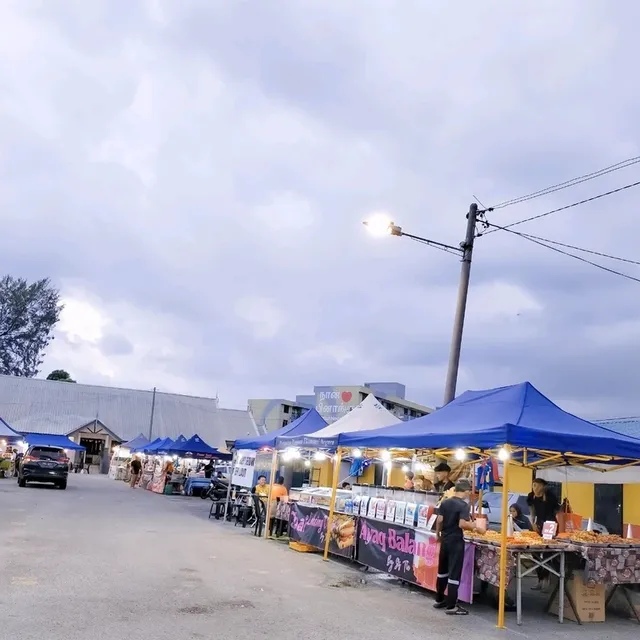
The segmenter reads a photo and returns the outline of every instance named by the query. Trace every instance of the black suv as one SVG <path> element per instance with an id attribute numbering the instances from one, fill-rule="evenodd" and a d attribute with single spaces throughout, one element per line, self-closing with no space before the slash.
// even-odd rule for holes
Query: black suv
<path id="1" fill-rule="evenodd" d="M 54 483 L 59 489 L 66 489 L 70 462 L 66 452 L 64 448 L 51 446 L 30 446 L 25 454 L 19 468 L 18 483 L 19 487 L 25 487 L 27 482 L 32 482 Z"/>

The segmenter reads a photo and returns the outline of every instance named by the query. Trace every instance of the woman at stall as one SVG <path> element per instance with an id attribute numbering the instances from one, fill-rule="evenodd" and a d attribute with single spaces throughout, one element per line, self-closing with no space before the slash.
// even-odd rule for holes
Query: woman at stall
<path id="1" fill-rule="evenodd" d="M 531 516 L 531 520 L 536 531 L 541 534 L 545 522 L 550 521 L 556 521 L 556 516 L 560 506 L 558 498 L 547 487 L 547 482 L 541 478 L 535 478 L 532 484 L 532 492 L 528 493 L 527 502 L 530 509 Z M 538 583 L 531 590 L 542 591 L 549 576 L 548 570 L 543 568 L 537 568 Z"/>
<path id="2" fill-rule="evenodd" d="M 516 503 L 510 506 L 509 511 L 515 525 L 522 531 L 532 531 L 532 525 L 528 518 L 523 514 L 520 508 Z"/>

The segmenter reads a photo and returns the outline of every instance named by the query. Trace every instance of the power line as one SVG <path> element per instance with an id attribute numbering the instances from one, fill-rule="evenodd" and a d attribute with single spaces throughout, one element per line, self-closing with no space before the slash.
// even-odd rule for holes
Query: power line
<path id="1" fill-rule="evenodd" d="M 580 176 L 564 182 L 556 184 L 523 196 L 505 201 L 492 207 L 495 210 L 523 202 L 556 192 L 594 179 L 634 165 L 640 163 L 640 156 L 636 156 L 609 166 L 594 172 Z"/>
<path id="2" fill-rule="evenodd" d="M 640 181 L 628 184 L 622 187 L 602 193 L 580 201 L 551 210 L 513 223 L 508 224 L 502 227 L 498 227 L 488 231 L 484 235 L 492 233 L 499 230 L 506 230 L 512 227 L 545 217 L 561 211 L 565 210 L 584 204 L 603 198 L 640 185 Z M 497 225 L 489 225 L 495 227 Z"/>
<path id="3" fill-rule="evenodd" d="M 543 242 L 568 248 L 598 256 L 631 264 L 636 265 L 640 265 L 640 261 L 637 261 L 592 250 L 572 245 L 526 233 L 518 232 L 523 236 Z"/>
<path id="4" fill-rule="evenodd" d="M 512 234 L 561 254 L 575 259 L 582 262 L 590 265 L 607 272 L 636 282 L 640 283 L 640 279 L 630 275 L 589 260 L 583 257 L 566 251 L 541 241 L 536 238 L 520 232 L 511 230 L 506 227 L 500 227 L 487 223 L 490 226 L 495 228 L 495 230 L 503 230 Z"/>

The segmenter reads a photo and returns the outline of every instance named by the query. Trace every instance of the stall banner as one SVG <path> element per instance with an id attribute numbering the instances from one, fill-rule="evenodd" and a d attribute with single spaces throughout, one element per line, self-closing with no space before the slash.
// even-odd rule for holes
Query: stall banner
<path id="1" fill-rule="evenodd" d="M 360 518 L 356 550 L 356 560 L 360 563 L 435 592 L 440 545 L 433 534 L 389 522 L 383 522 L 366 518 Z M 459 589 L 459 599 L 468 603 L 472 602 L 473 591 L 474 549 L 473 545 L 467 544 L 465 548 L 464 568 Z"/>
<path id="2" fill-rule="evenodd" d="M 291 504 L 289 524 L 290 528 L 290 540 L 321 549 L 324 549 L 327 531 L 328 510 L 315 506 L 301 505 L 295 502 Z M 329 553 L 349 558 L 353 557 L 355 548 L 356 518 L 350 515 L 335 513 L 333 520 L 329 545 Z"/>
<path id="3" fill-rule="evenodd" d="M 250 450 L 239 450 L 236 455 L 236 460 L 233 467 L 231 484 L 248 488 L 252 488 L 254 484 L 254 472 L 256 460 L 256 451 Z"/>

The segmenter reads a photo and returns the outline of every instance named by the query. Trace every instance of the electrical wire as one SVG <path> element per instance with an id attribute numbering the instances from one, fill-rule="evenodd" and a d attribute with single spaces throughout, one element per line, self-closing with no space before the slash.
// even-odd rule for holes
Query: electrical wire
<path id="1" fill-rule="evenodd" d="M 489 230 L 483 235 L 487 235 L 499 230 L 506 230 L 518 225 L 545 217 L 556 213 L 562 211 L 584 204 L 618 193 L 623 191 L 640 185 L 640 180 L 609 191 L 584 199 L 580 201 L 551 210 L 522 220 Z M 497 225 L 490 225 L 495 227 Z"/>
<path id="2" fill-rule="evenodd" d="M 563 250 L 555 246 L 546 243 L 526 234 L 503 227 L 499 227 L 490 223 L 485 223 L 497 230 L 503 230 L 558 253 L 575 259 L 579 261 L 590 265 L 607 272 L 636 282 L 640 283 L 640 278 L 635 277 L 630 275 L 605 266 L 587 259 L 583 257 Z"/>
<path id="3" fill-rule="evenodd" d="M 522 235 L 528 238 L 551 244 L 571 249 L 614 260 L 626 263 L 640 266 L 640 261 L 633 260 L 596 251 L 572 245 L 526 233 L 522 232 L 518 232 Z"/>
<path id="4" fill-rule="evenodd" d="M 580 176 L 564 182 L 556 184 L 520 197 L 511 199 L 498 204 L 492 207 L 493 210 L 500 209 L 556 192 L 594 179 L 634 165 L 640 163 L 640 156 L 636 156 L 609 166 L 594 172 Z"/>

